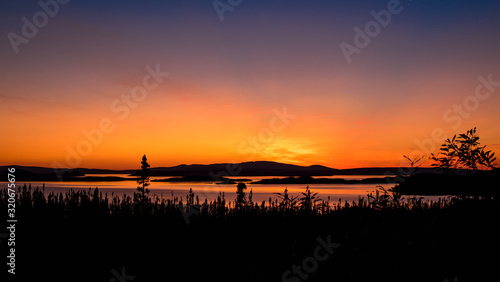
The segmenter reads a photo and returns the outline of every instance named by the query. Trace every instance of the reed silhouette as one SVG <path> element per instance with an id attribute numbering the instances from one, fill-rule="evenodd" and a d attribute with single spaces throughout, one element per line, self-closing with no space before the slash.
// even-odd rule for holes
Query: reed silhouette
<path id="1" fill-rule="evenodd" d="M 46 193 L 43 187 L 24 186 L 18 188 L 17 213 L 23 224 L 18 228 L 20 265 L 30 266 L 33 272 L 23 274 L 43 273 L 57 262 L 57 270 L 50 274 L 54 281 L 63 280 L 77 273 L 88 280 L 107 276 L 110 270 L 126 266 L 128 272 L 133 273 L 138 281 L 149 281 L 176 273 L 189 273 L 189 280 L 220 277 L 238 277 L 237 281 L 255 281 L 263 278 L 279 280 L 283 271 L 310 255 L 304 250 L 311 250 L 316 237 L 330 234 L 343 246 L 307 281 L 318 281 L 335 278 L 339 281 L 360 281 L 364 279 L 399 281 L 403 276 L 405 281 L 439 281 L 457 275 L 463 280 L 478 275 L 477 270 L 482 269 L 484 275 L 489 274 L 486 270 L 494 264 L 488 253 L 500 250 L 499 235 L 493 223 L 498 222 L 500 211 L 499 199 L 494 197 L 448 197 L 433 201 L 424 201 L 418 197 L 403 197 L 398 193 L 381 189 L 374 193 L 350 202 L 322 200 L 307 187 L 301 198 L 289 195 L 287 189 L 276 200 L 253 205 L 248 199 L 243 209 L 241 200 L 227 201 L 223 192 L 215 200 L 201 202 L 191 189 L 184 200 L 175 196 L 165 200 L 153 196 L 147 201 L 138 201 L 128 196 L 108 195 L 98 188 L 85 190 Z M 0 208 L 6 208 L 8 196 L 5 190 L 0 190 Z M 96 266 L 91 269 L 85 267 L 89 260 Z M 378 272 L 389 265 L 392 271 Z M 189 224 L 183 219 L 189 213 Z M 38 231 L 36 239 L 30 236 Z"/>
<path id="2" fill-rule="evenodd" d="M 316 237 L 331 234 L 342 246 L 335 255 L 307 281 L 318 281 L 335 278 L 339 281 L 360 281 L 364 279 L 399 281 L 404 276 L 406 281 L 439 281 L 457 275 L 464 281 L 493 264 L 488 253 L 500 250 L 499 235 L 493 223 L 498 221 L 500 207 L 498 197 L 448 197 L 433 201 L 424 201 L 418 197 L 403 197 L 397 193 L 381 189 L 375 193 L 351 202 L 322 200 L 307 187 L 299 200 L 285 190 L 278 199 L 260 204 L 240 206 L 237 201 L 227 201 L 223 192 L 214 200 L 201 203 L 193 191 L 189 191 L 184 201 L 176 196 L 168 199 L 151 198 L 146 202 L 135 201 L 129 196 L 108 195 L 98 188 L 85 190 L 45 193 L 44 188 L 24 185 L 18 191 L 17 212 L 24 224 L 18 228 L 20 257 L 19 264 L 29 266 L 34 272 L 23 274 L 41 273 L 57 262 L 57 271 L 51 274 L 55 282 L 85 270 L 84 278 L 106 277 L 110 270 L 126 266 L 128 272 L 133 273 L 138 281 L 148 281 L 176 273 L 190 273 L 188 280 L 215 277 L 238 277 L 237 281 L 255 281 L 262 277 L 279 280 L 283 271 L 310 255 L 304 250 L 311 250 Z M 6 208 L 8 195 L 5 190 L 0 190 L 0 208 Z M 90 270 L 84 266 L 90 261 L 96 266 Z M 391 264 L 391 272 L 378 271 Z M 35 239 L 28 234 L 40 231 Z M 186 214 L 190 214 L 188 224 L 183 219 Z"/>
<path id="3" fill-rule="evenodd" d="M 323 199 L 307 186 L 301 195 L 291 195 L 286 188 L 273 199 L 254 204 L 252 188 L 246 196 L 244 183 L 235 184 L 236 198 L 231 202 L 222 192 L 213 200 L 201 199 L 190 189 L 185 198 L 172 196 L 167 198 L 149 195 L 149 165 L 144 154 L 137 176 L 138 187 L 133 196 L 109 194 L 98 188 L 47 193 L 44 185 L 32 188 L 31 184 L 17 187 L 16 212 L 19 222 L 16 231 L 18 274 L 18 278 L 25 281 L 50 277 L 51 281 L 80 281 L 109 280 L 111 270 L 126 268 L 134 277 L 134 281 L 155 281 L 172 277 L 183 277 L 189 281 L 209 280 L 226 281 L 280 281 L 285 270 L 306 260 L 317 245 L 316 237 L 329 238 L 342 245 L 319 267 L 310 273 L 306 281 L 442 281 L 456 277 L 461 281 L 485 281 L 496 275 L 497 262 L 491 255 L 500 252 L 500 233 L 496 225 L 500 218 L 500 195 L 484 193 L 469 195 L 462 193 L 427 201 L 418 196 L 405 196 L 398 187 L 388 190 L 381 187 L 372 193 L 353 201 Z M 478 183 L 483 179 L 498 181 L 498 169 L 470 174 L 445 174 L 446 177 L 468 177 Z M 6 210 L 9 196 L 5 188 L 0 193 L 0 210 Z M 403 184 L 411 183 L 420 177 L 428 182 L 426 173 L 409 176 Z M 1 256 L 0 263 L 5 265 L 7 257 Z M 440 183 L 448 187 L 451 182 Z"/>

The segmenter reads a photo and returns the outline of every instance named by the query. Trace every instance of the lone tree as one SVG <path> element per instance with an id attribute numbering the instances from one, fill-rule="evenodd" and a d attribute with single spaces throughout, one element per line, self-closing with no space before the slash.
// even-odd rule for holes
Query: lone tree
<path id="1" fill-rule="evenodd" d="M 438 155 L 431 154 L 430 159 L 435 161 L 435 163 L 431 165 L 438 168 L 443 173 L 455 173 L 459 169 L 466 169 L 469 171 L 475 171 L 486 168 L 493 169 L 495 164 L 493 163 L 496 159 L 493 152 L 485 150 L 486 146 L 479 146 L 479 136 L 476 135 L 476 128 L 473 128 L 465 134 L 454 135 L 452 139 L 447 139 L 444 144 L 441 145 L 440 152 Z"/>
<path id="2" fill-rule="evenodd" d="M 138 193 L 139 191 L 140 202 L 145 202 L 148 197 L 150 190 L 146 188 L 146 187 L 150 185 L 149 180 L 150 182 L 150 172 L 149 168 L 150 166 L 147 161 L 146 155 L 145 154 L 142 158 L 141 165 L 141 170 L 138 171 L 137 176 L 137 182 L 139 186 L 137 188 Z"/>
<path id="3" fill-rule="evenodd" d="M 244 190 L 248 189 L 247 188 L 245 183 L 239 183 L 237 184 L 237 188 L 236 195 L 237 193 L 236 204 L 236 208 L 241 208 L 245 206 L 246 204 L 246 196 Z"/>

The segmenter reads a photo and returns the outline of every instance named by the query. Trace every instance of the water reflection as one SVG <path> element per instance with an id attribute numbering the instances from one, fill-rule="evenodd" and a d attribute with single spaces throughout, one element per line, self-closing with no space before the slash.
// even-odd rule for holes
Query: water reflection
<path id="1" fill-rule="evenodd" d="M 270 197 L 274 200 L 277 196 L 273 193 L 282 193 L 286 187 L 291 195 L 301 195 L 308 185 L 313 193 L 318 193 L 321 199 L 326 200 L 330 197 L 330 202 L 336 202 L 340 199 L 350 201 L 358 200 L 358 197 L 366 197 L 367 193 L 374 192 L 379 185 L 387 189 L 392 188 L 395 184 L 313 184 L 307 185 L 303 184 L 247 184 L 247 195 L 252 189 L 254 202 L 268 201 Z M 235 184 L 195 183 L 180 183 L 158 182 L 151 182 L 151 186 L 147 187 L 151 190 L 150 196 L 165 199 L 176 197 L 185 199 L 190 188 L 192 188 L 194 193 L 199 197 L 200 201 L 208 200 L 209 201 L 216 199 L 220 193 L 224 193 L 227 200 L 234 201 L 236 188 Z M 103 195 L 114 196 L 132 196 L 137 186 L 135 178 L 129 180 L 110 182 L 109 181 L 85 182 L 70 182 L 66 181 L 60 182 L 45 182 L 45 193 L 56 192 L 64 192 L 69 189 L 81 190 L 79 189 L 99 188 Z M 350 175 L 342 176 L 338 175 L 330 178 L 361 179 L 371 177 L 385 177 L 383 176 L 376 176 Z M 268 176 L 266 177 L 230 177 L 233 178 L 244 178 L 254 180 L 258 180 L 268 178 L 276 178 L 276 176 Z M 94 174 L 86 176 L 107 176 L 130 177 L 125 174 L 103 175 Z M 31 182 L 32 188 L 37 186 L 41 187 L 43 182 Z M 152 177 L 152 179 L 159 179 L 172 177 Z M 424 198 L 434 200 L 439 197 L 426 197 Z M 18 186 L 25 184 L 19 181 Z"/>

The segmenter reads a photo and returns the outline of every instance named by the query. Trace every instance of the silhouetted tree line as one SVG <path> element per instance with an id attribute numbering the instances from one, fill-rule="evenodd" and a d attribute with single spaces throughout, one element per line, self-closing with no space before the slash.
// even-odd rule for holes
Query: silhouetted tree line
<path id="1" fill-rule="evenodd" d="M 221 281 L 280 281 L 284 272 L 296 265 L 303 265 L 316 249 L 318 236 L 340 243 L 340 247 L 324 261 L 319 263 L 316 271 L 310 272 L 307 281 L 431 281 L 439 282 L 456 277 L 461 281 L 488 281 L 497 276 L 497 262 L 491 255 L 500 252 L 499 235 L 496 226 L 500 212 L 499 200 L 493 196 L 459 196 L 442 198 L 436 201 L 426 201 L 419 197 L 404 197 L 396 190 L 386 190 L 381 187 L 376 191 L 354 201 L 322 199 L 308 187 L 298 195 L 289 193 L 287 189 L 266 201 L 255 202 L 251 188 L 242 183 L 235 185 L 236 200 L 228 200 L 223 192 L 211 200 L 201 200 L 191 188 L 183 197 L 149 195 L 149 164 L 144 156 L 137 174 L 138 186 L 136 192 L 131 196 L 110 194 L 101 189 L 68 190 L 64 192 L 46 192 L 44 186 L 33 188 L 29 185 L 18 186 L 16 196 L 16 210 L 19 265 L 23 267 L 18 274 L 22 281 L 39 280 L 42 274 L 50 275 L 51 281 L 77 280 L 82 281 L 113 280 L 109 270 L 126 268 L 126 273 L 135 276 L 134 281 L 154 281 L 174 277 L 183 277 L 188 281 L 212 280 Z M 5 189 L 0 189 L 0 210 L 6 210 L 8 196 Z M 418 168 L 419 157 L 409 160 L 414 168 Z M 429 186 L 428 177 L 418 185 Z M 495 171 L 489 171 L 492 180 L 497 179 Z M 454 186 L 447 181 L 439 185 Z M 0 263 L 7 262 L 4 255 Z"/>
<path id="2" fill-rule="evenodd" d="M 253 190 L 249 191 L 248 198 L 245 192 L 247 188 L 245 183 L 238 183 L 236 187 L 236 198 L 234 202 L 226 200 L 224 193 L 219 193 L 216 199 L 209 201 L 205 199 L 202 204 L 191 188 L 186 196 L 186 201 L 172 195 L 170 199 L 149 196 L 150 167 L 145 154 L 141 162 L 141 169 L 137 171 L 137 180 L 138 186 L 132 197 L 125 195 L 121 196 L 104 194 L 97 188 L 85 190 L 69 190 L 65 192 L 45 194 L 45 187 L 32 189 L 31 185 L 18 188 L 18 208 L 21 212 L 30 210 L 41 211 L 65 216 L 92 215 L 106 216 L 110 215 L 127 216 L 145 216 L 182 215 L 187 221 L 192 214 L 204 217 L 221 218 L 236 215 L 263 215 L 268 214 L 284 216 L 303 215 L 327 215 L 333 212 L 345 209 L 399 209 L 404 210 L 445 208 L 468 197 L 458 196 L 436 201 L 422 201 L 421 197 L 407 197 L 404 201 L 397 189 L 389 191 L 379 185 L 374 196 L 372 192 L 365 197 L 359 197 L 357 201 L 346 202 L 339 199 L 337 203 L 330 203 L 330 197 L 326 201 L 319 198 L 317 193 L 312 193 L 308 186 L 301 196 L 290 195 L 285 187 L 284 193 L 275 193 L 278 198 L 258 203 L 253 201 Z M 454 162 L 477 169 L 476 163 L 485 164 L 493 169 L 494 154 L 490 152 L 484 152 L 484 147 L 478 147 L 478 138 L 475 134 L 476 130 L 474 129 L 460 135 L 458 139 L 446 140 L 452 145 L 444 146 L 441 151 L 448 153 L 446 163 Z M 0 206 L 6 206 L 8 197 L 6 189 L 0 191 Z M 422 158 L 412 159 L 405 156 L 411 163 L 412 168 Z M 455 140 L 460 146 L 454 144 Z M 457 165 L 451 166 L 456 169 Z"/>
<path id="3" fill-rule="evenodd" d="M 440 209 L 450 206 L 467 198 L 468 197 L 455 197 L 441 198 L 436 201 L 423 201 L 421 197 L 407 197 L 403 200 L 399 194 L 380 188 L 374 193 L 370 193 L 365 197 L 359 197 L 357 201 L 349 201 L 340 199 L 335 203 L 319 199 L 317 193 L 312 193 L 307 186 L 301 197 L 289 195 L 287 188 L 283 193 L 276 193 L 278 198 L 258 203 L 252 201 L 252 190 L 247 198 L 242 192 L 245 184 L 239 183 L 237 190 L 237 196 L 234 202 L 226 200 L 224 192 L 220 192 L 216 199 L 209 201 L 205 199 L 202 203 L 191 189 L 186 196 L 186 200 L 173 196 L 168 199 L 161 198 L 157 196 L 151 197 L 143 195 L 142 192 L 135 192 L 133 197 L 125 195 L 119 196 L 114 194 L 108 195 L 97 188 L 85 190 L 69 190 L 65 192 L 55 192 L 45 193 L 45 186 L 33 188 L 29 185 L 18 187 L 17 200 L 17 208 L 19 212 L 42 212 L 62 216 L 80 216 L 84 215 L 109 216 L 165 216 L 194 215 L 213 218 L 224 218 L 228 216 L 245 215 L 275 215 L 284 216 L 307 215 L 327 215 L 333 212 L 348 209 L 368 209 L 379 210 L 383 209 L 418 210 Z M 6 206 L 8 198 L 7 192 L 4 188 L 0 193 L 0 206 Z"/>

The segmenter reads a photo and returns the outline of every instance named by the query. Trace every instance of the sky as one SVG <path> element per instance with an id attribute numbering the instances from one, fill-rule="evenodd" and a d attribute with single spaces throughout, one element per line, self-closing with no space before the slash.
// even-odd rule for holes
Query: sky
<path id="1" fill-rule="evenodd" d="M 425 165 L 431 164 L 427 158 L 446 138 L 476 127 L 482 144 L 496 152 L 500 152 L 500 34 L 500 1 L 430 1 L 426 0 L 386 1 L 277 1 L 273 0 L 135 1 L 22 0 L 1 2 L 0 17 L 0 112 L 2 137 L 0 141 L 0 165 L 27 165 L 51 167 L 128 169 L 138 167 L 145 153 L 152 167 L 266 160 L 303 165 L 319 164 L 335 168 L 406 165 L 402 156 L 426 155 Z"/>

